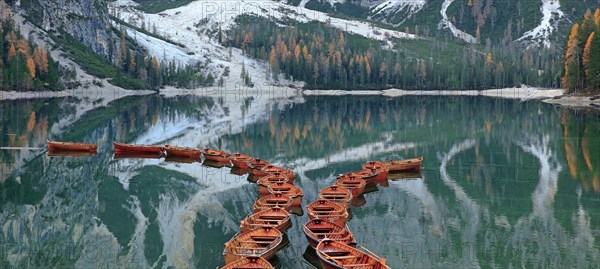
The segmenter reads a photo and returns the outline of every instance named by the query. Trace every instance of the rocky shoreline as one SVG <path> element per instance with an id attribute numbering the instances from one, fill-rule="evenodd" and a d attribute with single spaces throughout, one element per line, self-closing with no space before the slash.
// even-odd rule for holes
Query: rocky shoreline
<path id="1" fill-rule="evenodd" d="M 171 96 L 180 95 L 197 95 L 210 96 L 243 95 L 288 96 L 296 95 L 313 96 L 333 96 L 356 95 L 367 96 L 378 95 L 390 97 L 409 96 L 481 96 L 497 98 L 515 99 L 523 101 L 530 100 L 540 100 L 546 103 L 575 108 L 595 108 L 600 109 L 600 96 L 564 95 L 562 89 L 548 89 L 529 87 L 480 90 L 403 90 L 399 89 L 354 91 L 340 90 L 301 90 L 282 87 L 265 91 L 245 91 L 241 93 L 236 91 L 226 91 L 220 92 L 214 88 L 210 90 L 185 90 L 168 88 L 160 91 L 161 95 Z M 8 91 L 0 91 L 0 101 L 7 100 L 73 97 L 101 98 L 110 96 L 112 100 L 132 95 L 144 95 L 156 93 L 156 91 L 144 90 L 126 90 L 114 87 L 98 87 L 59 91 L 30 91 L 26 92 Z"/>

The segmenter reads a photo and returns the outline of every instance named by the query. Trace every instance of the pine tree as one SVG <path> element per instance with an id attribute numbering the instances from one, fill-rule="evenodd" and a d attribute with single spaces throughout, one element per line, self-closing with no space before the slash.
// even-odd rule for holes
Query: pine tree
<path id="1" fill-rule="evenodd" d="M 31 57 L 28 57 L 26 60 L 26 66 L 29 72 L 30 77 L 31 79 L 35 78 L 36 75 L 35 71 L 36 67 L 34 61 Z"/>
<path id="2" fill-rule="evenodd" d="M 572 92 L 580 87 L 581 74 L 580 61 L 580 57 L 579 42 L 577 38 L 579 31 L 579 24 L 575 23 L 572 27 L 567 43 L 567 47 L 565 56 L 564 67 L 564 74 L 561 80 L 563 87 L 566 88 L 567 92 Z"/>
<path id="3" fill-rule="evenodd" d="M 600 88 L 600 39 L 594 31 L 586 43 L 584 54 L 584 65 L 586 77 L 586 88 L 591 89 L 598 92 Z"/>

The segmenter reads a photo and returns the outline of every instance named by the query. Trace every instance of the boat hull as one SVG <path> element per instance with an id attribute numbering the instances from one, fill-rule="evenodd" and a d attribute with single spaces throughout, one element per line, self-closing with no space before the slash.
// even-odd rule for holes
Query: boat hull
<path id="1" fill-rule="evenodd" d="M 303 226 L 303 231 L 307 240 L 309 244 L 312 248 L 316 248 L 320 241 L 326 238 L 340 242 L 352 246 L 356 246 L 357 243 L 354 238 L 352 234 L 349 230 L 347 226 L 343 227 L 323 220 L 325 223 L 322 225 L 318 224 L 321 220 L 311 220 Z"/>
<path id="2" fill-rule="evenodd" d="M 72 142 L 63 142 L 49 141 L 47 142 L 48 146 L 48 150 L 51 151 L 75 151 L 92 152 L 96 152 L 97 150 L 97 145 L 93 144 L 76 143 Z"/>
<path id="3" fill-rule="evenodd" d="M 164 152 L 164 148 L 163 146 L 155 145 L 148 146 L 144 145 L 122 144 L 124 143 L 113 142 L 114 148 L 115 153 L 130 153 L 145 154 L 143 153 L 150 154 L 163 154 Z"/>
<path id="4" fill-rule="evenodd" d="M 220 269 L 237 269 L 241 268 L 252 269 L 273 269 L 274 267 L 266 260 L 262 258 L 255 256 L 248 256 L 250 257 L 245 257 L 235 261 L 227 264 L 223 267 Z"/>
<path id="5" fill-rule="evenodd" d="M 165 148 L 167 155 L 197 159 L 200 159 L 201 151 L 196 149 L 191 148 L 187 148 L 172 146 L 167 145 Z"/>
<path id="6" fill-rule="evenodd" d="M 316 246 L 316 253 L 323 268 L 333 269 L 356 268 L 383 269 L 390 269 L 385 263 L 385 259 L 378 258 L 365 253 L 351 246 L 346 245 L 342 243 L 331 240 L 323 240 Z"/>
<path id="7" fill-rule="evenodd" d="M 237 153 L 233 155 L 230 157 L 233 167 L 237 167 L 243 169 L 249 169 L 248 164 L 248 162 L 252 161 L 254 158 L 248 155 Z"/>
<path id="8" fill-rule="evenodd" d="M 383 162 L 384 165 L 388 167 L 389 171 L 389 173 L 416 173 L 421 172 L 421 167 L 423 159 L 423 157 L 420 157 L 416 158 L 403 160 L 389 161 Z"/>
<path id="9" fill-rule="evenodd" d="M 201 152 L 205 159 L 210 161 L 217 162 L 230 163 L 231 159 L 231 155 L 228 153 L 220 150 L 206 149 L 205 149 L 201 151 Z"/>
<path id="10" fill-rule="evenodd" d="M 266 260 L 268 260 L 274 256 L 276 252 L 285 246 L 283 243 L 283 234 L 279 231 L 275 229 L 262 228 L 260 229 L 256 229 L 245 233 L 241 233 L 235 236 L 225 244 L 225 248 L 223 254 L 225 263 L 228 264 L 245 257 L 252 256 L 258 256 Z"/>

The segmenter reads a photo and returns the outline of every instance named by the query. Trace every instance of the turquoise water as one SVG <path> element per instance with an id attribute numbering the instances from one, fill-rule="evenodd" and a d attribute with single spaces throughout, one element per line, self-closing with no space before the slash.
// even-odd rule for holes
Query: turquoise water
<path id="1" fill-rule="evenodd" d="M 252 212 L 252 205 L 258 196 L 257 187 L 243 176 L 231 174 L 229 168 L 214 168 L 195 163 L 179 163 L 156 159 L 113 159 L 112 142 L 175 144 L 201 148 L 205 146 L 250 154 L 294 170 L 297 174 L 296 184 L 305 190 L 304 205 L 316 199 L 318 190 L 332 184 L 337 174 L 357 170 L 366 161 L 425 156 L 421 177 L 389 181 L 365 196 L 366 204 L 351 208 L 352 218 L 348 223 L 359 244 L 386 258 L 392 268 L 416 268 L 481 267 L 598 268 L 600 255 L 600 113 L 593 111 L 574 111 L 541 103 L 474 97 L 312 97 L 269 100 L 262 98 L 163 97 L 162 96 L 125 97 L 102 106 L 103 100 L 69 98 L 0 102 L 0 146 L 44 148 L 46 139 L 85 141 L 99 144 L 99 155 L 91 157 L 48 157 L 44 150 L 0 150 L 0 222 L 1 232 L 0 266 L 7 268 L 40 267 L 178 267 L 214 268 L 221 265 L 223 245 L 237 232 L 239 221 Z M 283 268 L 311 268 L 310 259 L 304 259 L 307 243 L 301 229 L 309 216 L 293 217 L 293 226 L 288 232 L 290 245 L 278 253 L 277 263 Z"/>

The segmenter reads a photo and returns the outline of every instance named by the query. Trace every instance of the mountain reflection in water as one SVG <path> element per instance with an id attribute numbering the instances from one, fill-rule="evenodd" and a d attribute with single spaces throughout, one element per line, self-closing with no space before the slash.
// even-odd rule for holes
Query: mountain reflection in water
<path id="1" fill-rule="evenodd" d="M 0 145 L 15 147 L 44 147 L 46 139 L 82 141 L 97 143 L 99 147 L 97 156 L 47 156 L 43 150 L 0 150 L 0 180 L 1 268 L 49 267 L 141 267 L 214 268 L 221 265 L 223 245 L 239 230 L 239 221 L 252 212 L 252 205 L 259 195 L 256 185 L 246 181 L 248 176 L 228 167 L 217 168 L 183 160 L 113 156 L 112 141 L 141 144 L 170 144 L 201 148 L 208 147 L 249 154 L 293 170 L 298 174 L 296 184 L 304 190 L 304 205 L 316 200 L 318 190 L 332 184 L 338 174 L 359 169 L 367 160 L 385 160 L 424 156 L 423 170 L 418 179 L 397 179 L 375 187 L 351 208 L 352 219 L 347 223 L 360 244 L 387 259 L 390 267 L 543 267 L 547 268 L 596 267 L 600 262 L 600 126 L 599 113 L 592 111 L 573 111 L 539 103 L 475 97 L 346 97 L 218 98 L 187 96 L 167 97 L 153 96 L 127 97 L 110 102 L 72 98 L 0 102 L 1 127 Z M 292 217 L 293 227 L 288 230 L 290 245 L 277 254 L 281 268 L 311 268 L 303 257 L 307 244 L 301 229 L 309 216 Z"/>

